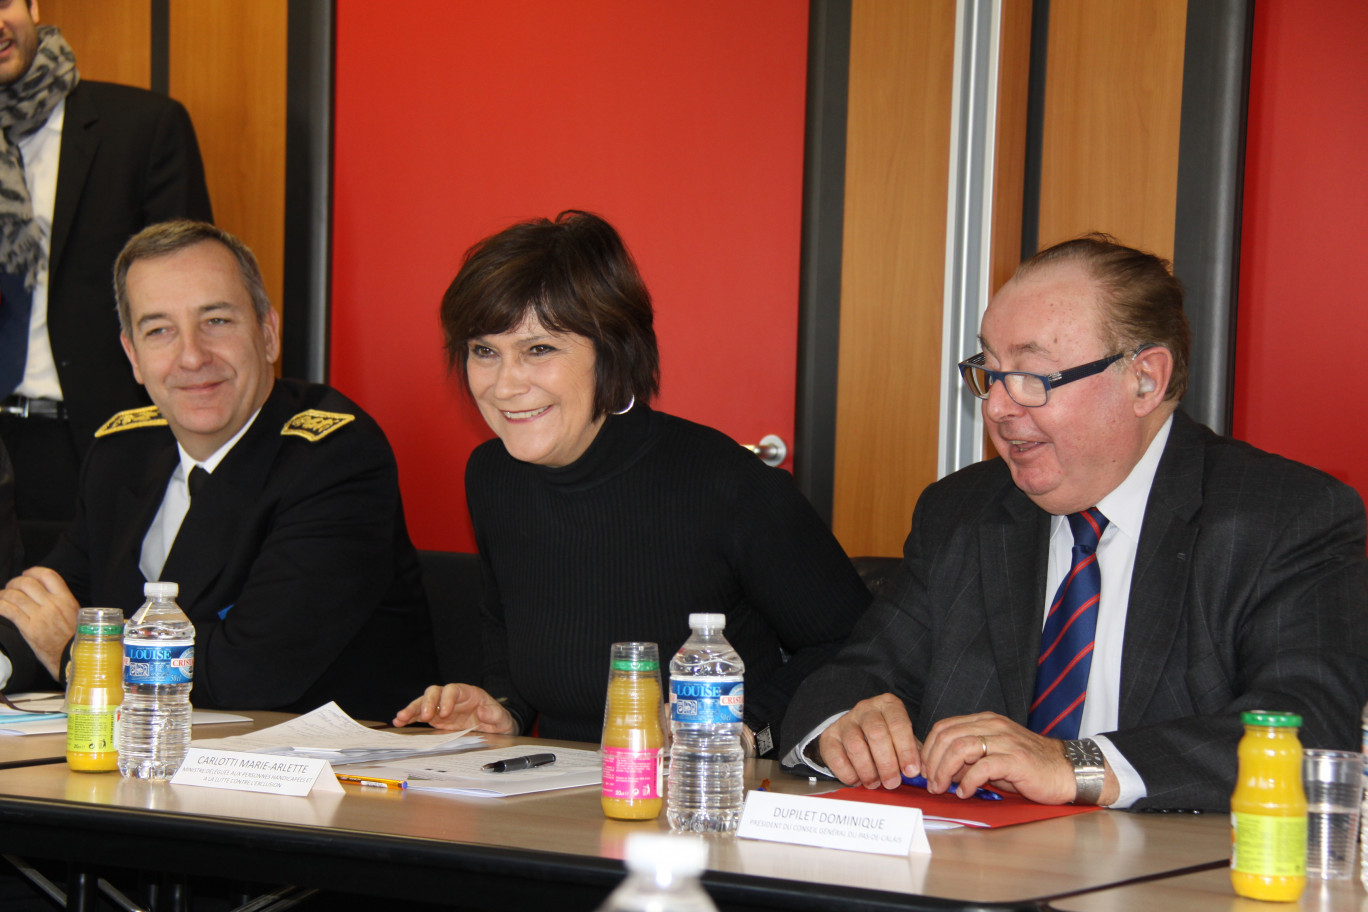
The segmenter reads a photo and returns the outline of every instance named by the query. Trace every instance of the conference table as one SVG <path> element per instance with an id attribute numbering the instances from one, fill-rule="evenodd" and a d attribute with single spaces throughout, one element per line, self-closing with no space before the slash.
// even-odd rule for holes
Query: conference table
<path id="1" fill-rule="evenodd" d="M 1344 881 L 1310 881 L 1297 903 L 1270 903 L 1236 897 L 1231 890 L 1228 869 L 1221 868 L 1166 878 L 1142 884 L 1133 884 L 1095 891 L 1056 901 L 1050 905 L 1056 912 L 1340 912 L 1368 912 L 1368 896 L 1356 878 Z"/>
<path id="2" fill-rule="evenodd" d="M 497 799 L 346 786 L 343 793 L 291 797 L 123 779 L 116 774 L 81 774 L 55 761 L 0 769 L 0 852 L 119 868 L 153 869 L 191 876 L 233 876 L 261 884 L 292 884 L 343 892 L 486 909 L 524 908 L 595 909 L 622 878 L 625 841 L 632 833 L 666 831 L 665 821 L 623 822 L 603 818 L 596 786 Z M 1172 894 L 1211 893 L 1213 910 L 1243 908 L 1219 879 L 1227 877 L 1228 822 L 1223 814 L 1151 814 L 1099 811 L 992 830 L 966 828 L 929 833 L 932 854 L 893 857 L 727 837 L 710 837 L 710 859 L 702 882 L 721 909 L 850 910 L 1119 910 L 1161 908 L 1147 903 L 1156 890 L 1170 890 L 1164 909 L 1191 908 Z M 833 786 L 787 775 L 772 761 L 747 761 L 748 789 L 769 778 L 769 790 L 808 795 Z M 594 746 L 487 735 L 490 745 Z M 249 728 L 226 724 L 196 730 L 196 737 L 223 737 Z M 1358 909 L 1362 890 L 1353 884 L 1332 907 Z M 0 739 L 0 764 L 10 759 L 16 738 Z M 278 714 L 247 713 L 261 726 L 286 718 Z"/>

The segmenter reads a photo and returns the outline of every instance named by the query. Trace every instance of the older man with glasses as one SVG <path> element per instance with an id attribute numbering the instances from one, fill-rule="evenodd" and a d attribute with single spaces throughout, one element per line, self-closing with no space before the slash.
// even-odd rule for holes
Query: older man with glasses
<path id="1" fill-rule="evenodd" d="M 964 380 L 979 399 L 998 458 L 971 466 L 927 488 L 917 506 L 899 575 L 876 599 L 837 658 L 803 683 L 785 718 L 787 764 L 812 766 L 849 784 L 890 788 L 921 774 L 931 791 L 969 795 L 984 785 L 1043 803 L 1090 803 L 1116 807 L 1226 810 L 1234 783 L 1241 710 L 1276 709 L 1301 713 L 1306 747 L 1356 749 L 1359 711 L 1368 695 L 1368 531 L 1362 501 L 1352 489 L 1321 472 L 1214 434 L 1177 410 L 1186 387 L 1189 340 L 1180 287 L 1164 261 L 1096 234 L 1051 247 L 1027 261 L 991 302 L 980 327 L 983 351 L 958 365 Z"/>

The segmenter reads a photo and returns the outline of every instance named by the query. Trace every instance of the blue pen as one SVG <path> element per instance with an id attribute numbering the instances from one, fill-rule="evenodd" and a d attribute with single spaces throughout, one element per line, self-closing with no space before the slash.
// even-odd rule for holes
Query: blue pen
<path id="1" fill-rule="evenodd" d="M 1002 800 L 1002 795 L 989 789 L 979 787 L 973 797 L 986 800 Z M 902 780 L 904 784 L 925 789 L 928 781 L 921 775 L 910 777 L 903 775 Z M 947 791 L 952 794 L 957 794 L 957 784 L 953 782 Z"/>

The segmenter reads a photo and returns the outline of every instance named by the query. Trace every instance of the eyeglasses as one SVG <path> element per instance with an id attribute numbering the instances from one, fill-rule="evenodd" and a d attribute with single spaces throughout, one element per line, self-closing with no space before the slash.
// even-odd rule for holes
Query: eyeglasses
<path id="1" fill-rule="evenodd" d="M 1051 389 L 1100 373 L 1128 353 L 1117 353 L 1092 362 L 1050 374 L 1042 374 L 1020 371 L 994 371 L 984 367 L 985 355 L 981 352 L 959 363 L 959 371 L 970 390 L 978 399 L 987 399 L 992 385 L 1002 380 L 1009 397 L 1020 406 L 1033 408 L 1047 405 Z M 1145 343 L 1129 353 L 1133 356 L 1152 346 Z"/>

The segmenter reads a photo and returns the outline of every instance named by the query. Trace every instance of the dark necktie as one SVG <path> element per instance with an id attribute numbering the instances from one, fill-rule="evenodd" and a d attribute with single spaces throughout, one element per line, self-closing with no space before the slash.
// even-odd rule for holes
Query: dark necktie
<path id="1" fill-rule="evenodd" d="M 188 478 L 188 488 L 190 497 L 192 501 L 198 496 L 204 485 L 210 479 L 210 473 L 200 466 L 197 465 L 192 468 Z"/>
<path id="2" fill-rule="evenodd" d="M 32 293 L 25 288 L 23 276 L 0 274 L 0 397 L 7 396 L 15 390 L 23 379 L 26 363 Z"/>
<path id="3" fill-rule="evenodd" d="M 1087 689 L 1095 636 L 1101 580 L 1095 551 L 1108 520 L 1095 508 L 1067 516 L 1073 534 L 1072 565 L 1055 596 L 1043 629 L 1034 700 L 1029 713 L 1028 725 L 1034 732 L 1065 740 L 1077 738 Z"/>

